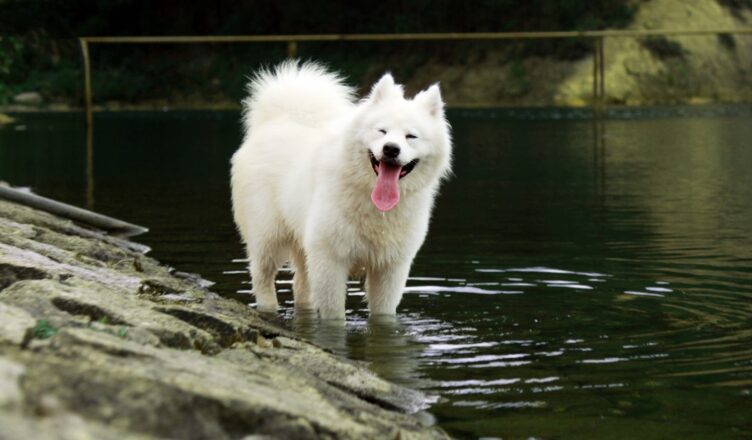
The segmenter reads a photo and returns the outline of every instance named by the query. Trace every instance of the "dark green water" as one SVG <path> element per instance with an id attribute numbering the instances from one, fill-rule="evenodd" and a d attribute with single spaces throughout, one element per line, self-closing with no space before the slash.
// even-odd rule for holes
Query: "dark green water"
<path id="1" fill-rule="evenodd" d="M 288 308 L 283 314 L 288 326 L 352 358 L 368 361 L 380 375 L 442 397 L 430 410 L 444 428 L 457 437 L 548 438 L 751 438 L 752 430 L 752 108 L 715 107 L 702 109 L 679 108 L 613 112 L 599 129 L 584 113 L 552 110 L 451 112 L 455 141 L 455 176 L 442 190 L 428 239 L 416 260 L 397 322 L 368 322 L 360 285 L 352 283 L 347 327 L 341 330 L 321 328 L 292 317 L 289 278 L 280 275 L 279 288 Z M 94 209 L 152 228 L 140 241 L 154 247 L 153 256 L 183 270 L 198 272 L 217 282 L 215 291 L 252 303 L 238 239 L 231 222 L 228 185 L 228 159 L 240 141 L 239 116 L 233 113 L 121 113 L 96 115 L 94 138 Z M 75 204 L 87 204 L 85 137 L 79 115 L 22 115 L 23 130 L 0 128 L 0 180 L 33 187 L 37 192 Z"/>

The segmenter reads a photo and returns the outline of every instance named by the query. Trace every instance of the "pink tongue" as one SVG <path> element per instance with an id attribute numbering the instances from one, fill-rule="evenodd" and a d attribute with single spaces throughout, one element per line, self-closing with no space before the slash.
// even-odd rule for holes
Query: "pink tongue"
<path id="1" fill-rule="evenodd" d="M 396 206 L 400 199 L 399 184 L 399 176 L 401 171 L 401 167 L 397 165 L 387 164 L 382 161 L 379 164 L 379 170 L 376 184 L 371 195 L 371 199 L 374 204 L 380 211 L 385 212 L 390 210 Z"/>

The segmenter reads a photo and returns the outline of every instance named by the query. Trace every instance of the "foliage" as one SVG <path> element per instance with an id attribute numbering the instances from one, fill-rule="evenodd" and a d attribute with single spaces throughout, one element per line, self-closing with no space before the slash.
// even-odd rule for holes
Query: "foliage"
<path id="1" fill-rule="evenodd" d="M 44 28 L 54 38 L 68 38 L 81 35 L 248 34 L 417 32 L 457 32 L 594 29 L 623 26 L 629 22 L 633 13 L 633 1 L 620 0 L 483 0 L 464 2 L 453 0 L 384 0 L 377 2 L 355 2 L 348 0 L 330 0 L 325 2 L 260 0 L 230 0 L 192 4 L 188 9 L 180 0 L 116 0 L 94 2 L 86 0 L 11 0 L 0 4 L 0 27 L 11 33 L 25 33 L 30 29 Z"/>
<path id="2" fill-rule="evenodd" d="M 11 84 L 11 74 L 17 66 L 21 64 L 21 56 L 23 49 L 23 45 L 19 37 L 0 37 L 0 103 L 4 102 L 2 97 L 10 95 L 13 91 Z"/>
<path id="3" fill-rule="evenodd" d="M 18 63 L 23 46 L 19 38 L 15 37 L 8 37 L 4 38 L 0 38 L 0 77 L 6 78 L 10 73 L 14 65 Z"/>

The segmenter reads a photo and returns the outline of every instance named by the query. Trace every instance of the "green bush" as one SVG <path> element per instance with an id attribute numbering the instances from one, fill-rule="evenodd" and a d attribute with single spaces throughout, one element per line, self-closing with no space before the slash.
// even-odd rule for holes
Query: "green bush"
<path id="1" fill-rule="evenodd" d="M 24 47 L 20 38 L 12 37 L 0 37 L 0 103 L 6 103 L 10 101 L 16 90 L 14 86 L 14 75 L 16 70 L 19 69 L 23 62 L 22 56 Z"/>

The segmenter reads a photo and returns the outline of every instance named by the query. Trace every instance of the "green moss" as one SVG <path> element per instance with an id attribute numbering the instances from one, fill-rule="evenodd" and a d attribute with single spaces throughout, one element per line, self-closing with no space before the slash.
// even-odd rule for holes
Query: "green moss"
<path id="1" fill-rule="evenodd" d="M 117 330 L 116 335 L 122 338 L 124 338 L 127 336 L 128 332 L 128 328 L 126 327 L 121 327 Z"/>
<path id="2" fill-rule="evenodd" d="M 58 331 L 58 329 L 52 326 L 45 320 L 38 320 L 36 326 L 32 330 L 32 337 L 38 339 L 46 339 L 50 338 L 55 335 Z"/>

